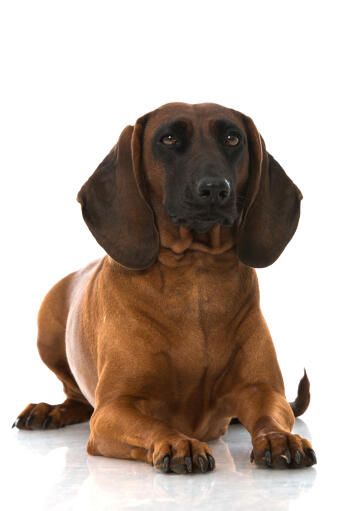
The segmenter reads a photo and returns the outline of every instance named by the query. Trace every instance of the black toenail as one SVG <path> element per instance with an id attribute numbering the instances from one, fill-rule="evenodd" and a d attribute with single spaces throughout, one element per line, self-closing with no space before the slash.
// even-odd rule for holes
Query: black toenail
<path id="1" fill-rule="evenodd" d="M 53 417 L 50 416 L 46 417 L 46 418 L 42 424 L 42 429 L 47 429 L 47 428 L 50 423 L 52 419 L 52 418 Z"/>
<path id="2" fill-rule="evenodd" d="M 163 458 L 163 466 L 162 468 L 164 472 L 168 472 L 169 470 L 170 461 L 170 457 L 171 456 L 167 455 Z"/>
<path id="3" fill-rule="evenodd" d="M 192 471 L 192 461 L 190 457 L 189 456 L 185 456 L 184 459 L 187 469 L 187 470 L 190 474 Z"/>
<path id="4" fill-rule="evenodd" d="M 313 449 L 309 448 L 307 448 L 306 451 L 307 455 L 312 459 L 314 465 L 315 463 L 316 465 L 317 461 L 316 455 Z"/>
<path id="5" fill-rule="evenodd" d="M 211 471 L 212 470 L 215 468 L 215 462 L 213 457 L 209 454 L 207 454 L 208 459 L 209 463 L 209 467 Z"/>
<path id="6" fill-rule="evenodd" d="M 290 464 L 292 460 L 290 451 L 287 449 L 283 451 L 281 455 L 282 458 L 285 459 L 286 463 L 289 464 Z"/>
<path id="7" fill-rule="evenodd" d="M 264 455 L 267 466 L 271 467 L 272 462 L 271 457 L 271 453 L 269 449 L 267 449 L 264 451 Z"/>
<path id="8" fill-rule="evenodd" d="M 35 416 L 34 414 L 30 414 L 27 418 L 25 423 L 25 427 L 30 427 L 30 426 L 34 420 Z"/>
<path id="9" fill-rule="evenodd" d="M 296 450 L 295 453 L 295 462 L 298 466 L 299 465 L 301 464 L 302 458 L 301 454 L 299 450 Z"/>
<path id="10" fill-rule="evenodd" d="M 200 462 L 200 467 L 202 472 L 206 472 L 207 468 L 206 469 L 206 465 L 203 457 L 199 455 L 198 458 L 199 464 Z"/>

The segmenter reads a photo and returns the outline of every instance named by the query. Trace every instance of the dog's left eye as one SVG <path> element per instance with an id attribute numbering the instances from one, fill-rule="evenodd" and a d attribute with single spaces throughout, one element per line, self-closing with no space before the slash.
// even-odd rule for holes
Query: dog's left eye
<path id="1" fill-rule="evenodd" d="M 234 134 L 229 134 L 225 139 L 224 143 L 229 146 L 233 146 L 233 147 L 238 145 L 240 141 L 240 137 L 238 135 Z"/>
<path id="2" fill-rule="evenodd" d="M 162 136 L 161 141 L 164 145 L 171 146 L 177 143 L 177 139 L 171 135 L 167 135 L 163 137 Z"/>

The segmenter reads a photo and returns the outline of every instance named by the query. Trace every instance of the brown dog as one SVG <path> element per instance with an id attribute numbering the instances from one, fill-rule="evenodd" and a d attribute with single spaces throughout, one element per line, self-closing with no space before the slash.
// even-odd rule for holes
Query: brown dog
<path id="1" fill-rule="evenodd" d="M 238 112 L 213 104 L 193 105 L 175 103 L 164 106 L 141 118 L 123 131 L 117 144 L 81 189 L 78 196 L 86 223 L 96 239 L 108 254 L 101 260 L 64 278 L 47 294 L 39 313 L 38 349 L 42 359 L 63 383 L 67 399 L 61 405 L 29 404 L 13 424 L 20 429 L 51 429 L 90 420 L 91 432 L 87 448 L 89 454 L 142 460 L 166 472 L 208 471 L 214 468 L 214 460 L 206 441 L 218 438 L 225 433 L 232 417 L 237 417 L 251 434 L 253 447 L 251 457 L 256 463 L 276 467 L 301 467 L 316 464 L 315 453 L 307 440 L 291 433 L 295 416 L 304 412 L 309 402 L 309 382 L 306 376 L 301 380 L 297 400 L 290 406 L 285 397 L 283 381 L 270 335 L 260 310 L 257 278 L 254 268 L 270 265 L 277 259 L 295 232 L 299 218 L 301 193 L 265 148 L 264 143 L 251 119 Z"/>

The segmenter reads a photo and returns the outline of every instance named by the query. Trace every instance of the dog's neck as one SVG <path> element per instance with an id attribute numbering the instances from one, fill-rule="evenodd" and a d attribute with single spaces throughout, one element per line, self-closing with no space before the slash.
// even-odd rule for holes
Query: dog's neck
<path id="1" fill-rule="evenodd" d="M 160 248 L 159 261 L 170 264 L 182 261 L 189 252 L 196 252 L 204 254 L 219 255 L 230 251 L 234 251 L 235 245 L 236 231 L 236 227 L 228 227 L 220 225 L 215 225 L 208 233 L 198 233 L 184 226 L 177 226 L 172 224 L 164 210 L 157 215 L 158 221 L 158 226 L 160 237 Z"/>

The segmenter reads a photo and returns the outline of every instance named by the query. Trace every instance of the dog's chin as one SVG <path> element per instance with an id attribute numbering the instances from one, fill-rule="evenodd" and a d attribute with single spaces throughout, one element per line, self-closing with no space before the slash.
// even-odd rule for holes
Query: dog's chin
<path id="1" fill-rule="evenodd" d="M 176 225 L 182 225 L 198 233 L 206 233 L 210 231 L 214 226 L 218 225 L 229 226 L 233 226 L 234 220 L 219 217 L 215 218 L 209 218 L 205 219 L 201 218 L 182 218 L 175 216 L 170 216 L 172 223 Z"/>
<path id="2" fill-rule="evenodd" d="M 216 220 L 205 221 L 199 220 L 195 220 L 190 223 L 188 223 L 188 227 L 194 231 L 198 233 L 206 233 L 210 231 L 214 226 L 218 225 L 222 225 L 229 226 L 233 225 L 233 222 L 231 222 L 227 219 L 218 219 Z"/>

